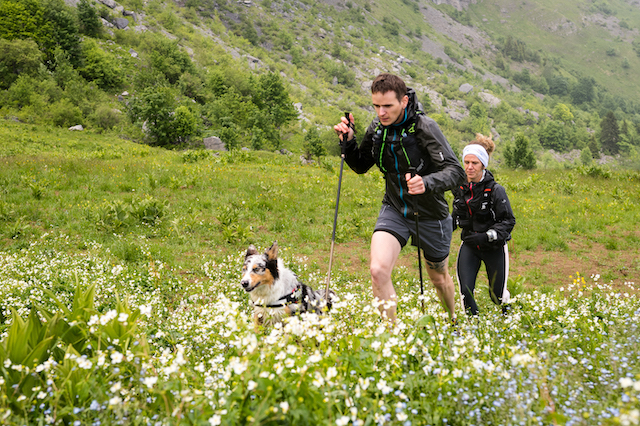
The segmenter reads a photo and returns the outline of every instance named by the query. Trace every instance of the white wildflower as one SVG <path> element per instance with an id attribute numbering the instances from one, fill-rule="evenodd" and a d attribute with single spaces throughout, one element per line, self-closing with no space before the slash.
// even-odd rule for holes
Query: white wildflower
<path id="1" fill-rule="evenodd" d="M 149 305 L 140 305 L 138 308 L 140 312 L 141 315 L 151 316 L 152 307 Z"/>
<path id="2" fill-rule="evenodd" d="M 113 364 L 117 364 L 121 362 L 123 360 L 124 356 L 120 352 L 116 351 L 114 351 L 110 356 L 112 365 Z"/>
<path id="3" fill-rule="evenodd" d="M 142 381 L 145 386 L 150 389 L 151 388 L 157 383 L 158 377 L 154 376 L 148 376 L 150 377 L 145 377 Z"/>

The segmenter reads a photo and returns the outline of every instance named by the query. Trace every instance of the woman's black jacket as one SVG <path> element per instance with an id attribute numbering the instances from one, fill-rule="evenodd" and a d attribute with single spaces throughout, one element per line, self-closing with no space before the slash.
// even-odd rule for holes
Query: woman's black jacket
<path id="1" fill-rule="evenodd" d="M 472 232 L 484 233 L 490 229 L 496 230 L 498 240 L 488 243 L 488 248 L 500 248 L 511 238 L 511 234 L 516 222 L 508 197 L 504 188 L 495 181 L 493 176 L 489 170 L 485 170 L 484 178 L 478 183 L 469 182 L 459 185 L 457 189 L 453 191 L 454 196 L 452 216 L 454 220 L 454 226 L 462 228 L 461 238 L 463 239 Z"/>

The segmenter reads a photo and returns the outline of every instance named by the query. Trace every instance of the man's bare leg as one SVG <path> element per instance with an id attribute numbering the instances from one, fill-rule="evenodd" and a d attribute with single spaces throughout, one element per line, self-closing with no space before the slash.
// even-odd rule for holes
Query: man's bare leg
<path id="1" fill-rule="evenodd" d="M 397 298 L 391 277 L 392 271 L 401 250 L 401 246 L 397 239 L 390 233 L 382 231 L 373 232 L 371 243 L 371 260 L 370 269 L 372 284 L 373 295 L 382 303 L 379 308 L 381 315 L 394 323 L 396 319 L 396 310 Z"/>
<path id="2" fill-rule="evenodd" d="M 446 259 L 440 262 L 435 262 L 427 261 L 427 272 L 435 288 L 439 298 L 447 311 L 451 319 L 455 319 L 455 287 L 451 276 L 448 271 L 448 256 Z"/>

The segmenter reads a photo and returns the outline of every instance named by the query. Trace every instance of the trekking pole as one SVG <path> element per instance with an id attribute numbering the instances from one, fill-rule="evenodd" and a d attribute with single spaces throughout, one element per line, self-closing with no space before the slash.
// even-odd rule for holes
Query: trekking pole
<path id="1" fill-rule="evenodd" d="M 331 245 L 330 250 L 329 268 L 326 282 L 325 299 L 325 303 L 328 303 L 329 294 L 329 290 L 331 275 L 333 255 L 334 251 L 337 222 L 339 205 L 343 170 L 345 154 L 345 146 L 347 141 L 343 140 L 348 137 L 348 133 L 343 133 L 343 138 L 341 145 L 341 158 L 339 178 L 336 201 Z M 345 112 L 345 117 L 349 123 L 349 127 L 353 129 L 353 124 L 351 121 L 349 112 Z"/>
<path id="2" fill-rule="evenodd" d="M 419 219 L 418 204 L 416 199 L 417 195 L 413 195 L 413 207 L 415 220 L 416 236 L 416 241 L 418 256 L 418 261 L 420 284 L 421 304 L 422 310 L 423 315 L 425 311 L 424 304 L 424 297 L 423 278 L 421 256 L 420 242 Z M 415 167 L 410 167 L 409 172 L 412 178 L 416 175 L 416 171 Z"/>

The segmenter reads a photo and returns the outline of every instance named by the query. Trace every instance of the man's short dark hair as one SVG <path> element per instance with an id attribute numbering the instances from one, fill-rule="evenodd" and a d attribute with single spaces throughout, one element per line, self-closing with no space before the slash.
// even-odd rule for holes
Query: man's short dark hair
<path id="1" fill-rule="evenodd" d="M 399 77 L 395 75 L 387 73 L 382 73 L 375 78 L 372 84 L 371 89 L 372 94 L 379 93 L 383 94 L 387 92 L 391 91 L 395 92 L 397 97 L 398 101 L 401 101 L 403 97 L 407 94 L 407 88 L 405 82 Z"/>

